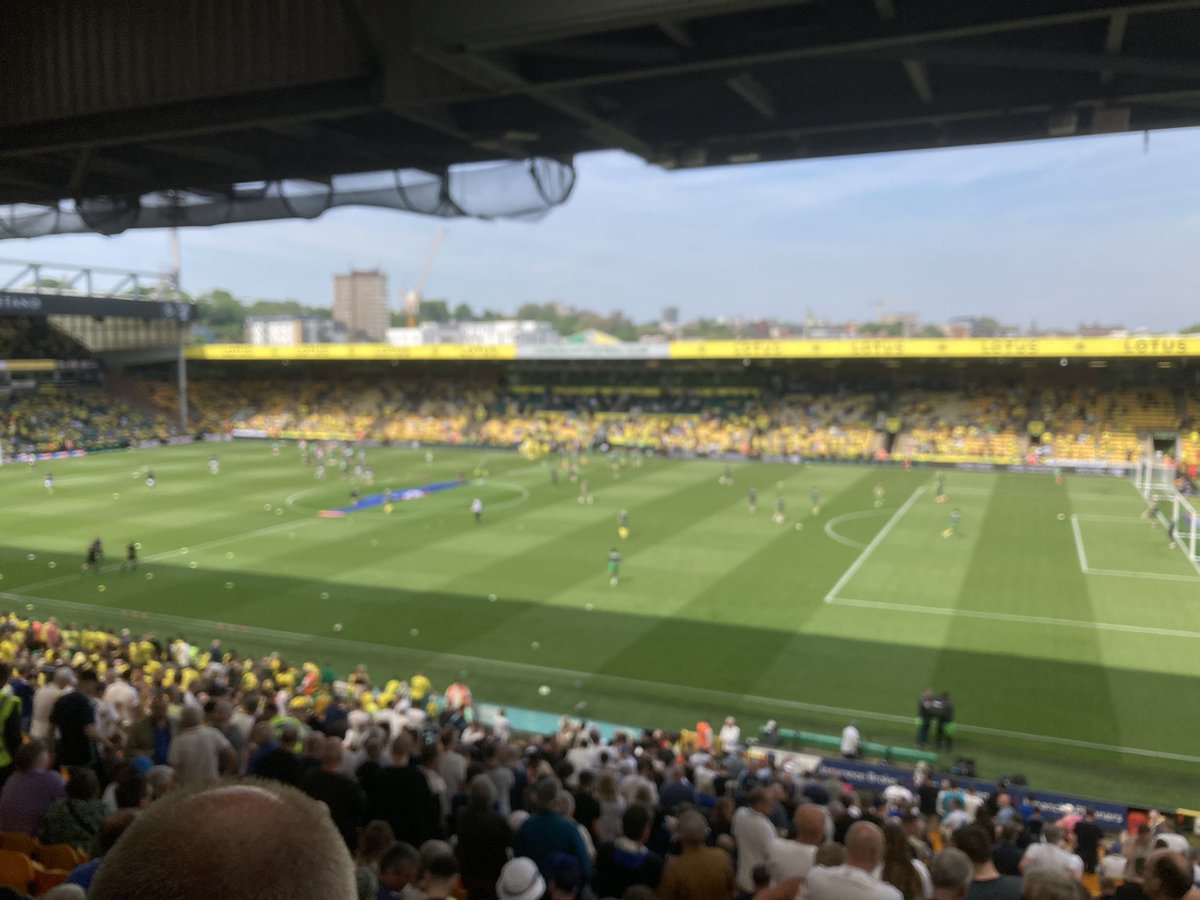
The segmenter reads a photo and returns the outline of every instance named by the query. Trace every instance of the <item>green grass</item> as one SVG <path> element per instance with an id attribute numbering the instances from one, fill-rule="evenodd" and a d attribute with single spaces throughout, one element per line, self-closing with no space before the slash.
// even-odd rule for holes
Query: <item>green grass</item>
<path id="1" fill-rule="evenodd" d="M 957 704 L 960 754 L 976 758 L 982 776 L 1023 771 L 1034 786 L 1132 802 L 1196 806 L 1200 727 L 1190 713 L 1200 695 L 1200 574 L 1140 516 L 1141 500 L 1126 480 L 1018 475 L 947 473 L 948 505 L 934 503 L 931 472 L 844 466 L 736 465 L 732 488 L 718 485 L 722 464 L 654 459 L 614 480 L 602 459 L 589 468 L 596 503 L 581 505 L 568 481 L 552 486 L 546 467 L 507 453 L 487 453 L 490 475 L 479 484 L 334 520 L 316 517 L 321 508 L 348 505 L 348 485 L 336 474 L 318 483 L 290 445 L 275 459 L 265 443 L 219 445 L 222 473 L 212 478 L 206 464 L 211 445 L 144 450 L 0 469 L 0 601 L 73 621 L 211 639 L 245 650 L 368 666 L 377 680 L 423 667 L 441 682 L 464 668 L 479 699 L 564 713 L 586 699 L 589 716 L 638 725 L 677 727 L 734 712 L 749 731 L 771 717 L 790 727 L 835 732 L 853 715 L 868 739 L 911 744 L 916 697 L 926 687 L 951 690 Z M 437 450 L 430 465 L 421 451 L 372 450 L 377 489 L 410 487 L 472 471 L 482 452 Z M 79 574 L 84 548 L 97 533 L 105 540 L 112 568 L 94 577 Z M 136 576 L 114 571 L 125 541 L 140 540 L 144 562 Z M 624 555 L 620 586 L 609 587 L 604 563 L 614 544 Z M 785 527 L 771 521 L 778 484 L 789 502 Z M 615 518 L 622 507 L 632 514 L 632 536 L 620 543 Z M 960 536 L 942 538 L 952 507 L 963 512 Z M 475 495 L 487 504 L 483 525 L 473 524 L 467 507 Z M 807 508 L 814 486 L 825 498 L 818 516 Z M 759 489 L 760 511 L 747 512 L 748 487 Z M 160 486 L 146 488 L 141 468 L 153 468 Z M 53 497 L 41 487 L 46 470 L 56 475 Z M 882 509 L 874 508 L 874 485 L 888 489 Z"/>

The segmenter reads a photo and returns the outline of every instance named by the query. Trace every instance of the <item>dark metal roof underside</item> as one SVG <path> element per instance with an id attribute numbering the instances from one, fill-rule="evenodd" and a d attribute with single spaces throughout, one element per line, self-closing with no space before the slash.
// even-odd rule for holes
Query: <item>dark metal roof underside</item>
<path id="1" fill-rule="evenodd" d="M 222 192 L 236 183 L 398 169 L 444 172 L 451 165 L 539 156 L 567 160 L 580 152 L 617 147 L 669 168 L 1020 140 L 1200 124 L 1200 0 L 1105 2 L 1079 0 L 407 0 L 8 0 L 0 14 L 0 203 L 48 203 L 67 198 L 132 196 L 163 189 Z"/>

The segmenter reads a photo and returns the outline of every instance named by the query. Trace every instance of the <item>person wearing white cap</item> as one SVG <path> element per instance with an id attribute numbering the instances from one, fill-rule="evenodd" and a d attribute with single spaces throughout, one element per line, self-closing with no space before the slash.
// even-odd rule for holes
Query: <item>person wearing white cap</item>
<path id="1" fill-rule="evenodd" d="M 498 900 L 541 900 L 546 891 L 546 884 L 536 864 L 529 858 L 519 857 L 511 860 L 504 865 L 496 885 L 496 893 Z"/>

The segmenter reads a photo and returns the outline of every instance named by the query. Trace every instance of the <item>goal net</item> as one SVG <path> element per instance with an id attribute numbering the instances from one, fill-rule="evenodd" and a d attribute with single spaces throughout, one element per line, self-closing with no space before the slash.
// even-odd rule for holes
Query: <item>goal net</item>
<path id="1" fill-rule="evenodd" d="M 1191 560 L 1197 560 L 1198 533 L 1200 529 L 1200 515 L 1197 511 L 1198 498 L 1186 496 L 1179 491 L 1176 480 L 1177 476 L 1175 469 L 1154 459 L 1143 459 L 1139 461 L 1135 477 L 1135 484 L 1146 503 L 1146 516 L 1155 518 L 1174 537 L 1175 543 L 1185 551 Z"/>

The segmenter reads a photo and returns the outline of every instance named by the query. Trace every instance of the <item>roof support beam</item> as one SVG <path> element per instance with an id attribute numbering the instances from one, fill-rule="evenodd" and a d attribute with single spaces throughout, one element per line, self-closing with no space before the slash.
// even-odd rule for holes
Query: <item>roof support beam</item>
<path id="1" fill-rule="evenodd" d="M 945 43 L 1108 19 L 1121 12 L 1129 15 L 1200 9 L 1200 0 L 1147 0 L 1142 3 L 1111 3 L 1100 6 L 1082 6 L 1076 9 L 994 19 L 965 25 L 944 26 L 939 22 L 905 23 L 903 28 L 893 27 L 874 35 L 783 47 L 773 50 L 747 49 L 725 55 L 658 65 L 551 80 L 507 88 L 507 93 L 529 93 L 533 91 L 552 91 L 650 80 L 665 77 L 740 69 L 798 60 L 856 56 L 867 57 L 877 52 L 900 50 L 897 58 L 918 57 L 911 49 Z M 1142 60 L 1146 67 L 1157 67 L 1153 74 L 1173 77 L 1171 72 L 1196 71 L 1197 67 L 1188 62 Z M 1118 70 L 1128 60 L 1099 57 Z M 1103 71 L 1090 62 L 1085 71 Z M 1073 55 L 1063 54 L 1060 58 L 1071 59 Z"/>
<path id="2" fill-rule="evenodd" d="M 190 159 L 214 165 L 231 167 L 243 172 L 259 170 L 263 168 L 261 159 L 243 151 L 236 151 L 223 147 L 193 142 L 182 143 L 178 142 L 153 142 L 145 145 L 147 149 L 162 154 Z"/>
<path id="3" fill-rule="evenodd" d="M 1185 106 L 1200 105 L 1200 87 L 1188 90 L 1143 93 L 1109 97 L 1084 98 L 1069 104 L 1048 101 L 1032 103 L 1016 107 L 969 109 L 949 112 L 941 111 L 913 115 L 856 121 L 784 125 L 755 132 L 738 132 L 706 137 L 705 144 L 742 146 L 749 142 L 777 139 L 785 139 L 801 142 L 805 137 L 917 126 L 934 127 L 1019 116 L 1048 115 L 1066 108 L 1083 110 L 1109 108 L 1115 106 Z M 680 142 L 670 142 L 663 150 L 674 150 L 681 146 L 695 146 L 695 139 L 681 138 Z M 714 150 L 715 155 L 721 155 L 721 150 Z"/>
<path id="4" fill-rule="evenodd" d="M 901 60 L 905 71 L 917 95 L 924 105 L 933 105 L 934 97 L 926 63 L 916 59 L 906 58 Z"/>
<path id="5" fill-rule="evenodd" d="M 752 74 L 745 72 L 727 79 L 726 84 L 730 89 L 766 119 L 773 120 L 777 118 L 777 114 L 775 104 L 770 94 Z"/>
<path id="6" fill-rule="evenodd" d="M 694 41 L 691 34 L 685 25 L 680 22 L 672 20 L 665 20 L 658 23 L 659 29 L 671 40 L 680 47 L 689 48 L 694 46 Z"/>
<path id="7" fill-rule="evenodd" d="M 851 58 L 876 59 L 898 58 L 975 68 L 986 67 L 1039 71 L 1076 72 L 1101 74 L 1106 71 L 1122 74 L 1187 81 L 1200 81 L 1200 63 L 1176 60 L 1061 52 L 1052 50 L 1026 49 L 1011 47 L 958 46 L 939 43 L 900 48 L 848 53 Z"/>
<path id="8" fill-rule="evenodd" d="M 653 155 L 652 148 L 635 135 L 591 112 L 585 99 L 570 91 L 551 91 L 545 90 L 500 64 L 473 54 L 458 54 L 452 55 L 430 50 L 417 50 L 423 57 L 460 77 L 478 84 L 490 92 L 500 91 L 520 93 L 586 126 L 590 135 L 599 143 L 614 145 L 646 159 Z"/>
<path id="9" fill-rule="evenodd" d="M 1120 54 L 1123 43 L 1128 22 L 1128 13 L 1120 12 L 1113 15 L 1110 19 L 1105 42 L 1105 53 L 1111 56 L 1116 56 Z M 1115 72 L 1111 69 L 1105 69 L 1101 74 L 1101 84 L 1108 84 L 1112 79 Z"/>
<path id="10" fill-rule="evenodd" d="M 652 27 L 666 21 L 679 22 L 763 8 L 794 5 L 798 0 L 601 0 L 556 0 L 539 3 L 498 3 L 493 0 L 457 0 L 453 4 L 440 0 L 409 0 L 413 30 L 409 40 L 415 44 L 484 52 L 638 27 Z"/>
<path id="11" fill-rule="evenodd" d="M 461 127 L 452 108 L 445 104 L 427 105 L 418 109 L 411 106 L 411 98 L 422 88 L 427 88 L 435 80 L 438 94 L 470 87 L 469 83 L 459 82 L 444 70 L 409 55 L 395 52 L 396 48 L 406 45 L 411 24 L 406 18 L 404 5 L 378 0 L 350 0 L 346 6 L 356 39 L 365 55 L 371 59 L 383 85 L 383 106 L 390 112 L 416 124 L 466 143 L 471 143 L 476 139 Z M 514 158 L 528 157 L 528 149 L 498 138 L 487 143 L 490 151 Z"/>

